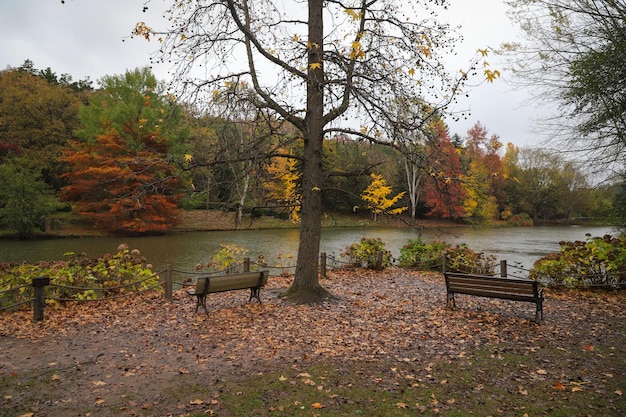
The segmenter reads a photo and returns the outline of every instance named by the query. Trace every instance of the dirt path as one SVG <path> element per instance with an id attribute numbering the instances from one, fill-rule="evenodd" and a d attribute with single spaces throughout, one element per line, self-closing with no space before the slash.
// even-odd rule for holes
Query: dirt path
<path id="1" fill-rule="evenodd" d="M 289 278 L 271 277 L 267 289 L 262 292 L 263 305 L 245 303 L 248 295 L 244 292 L 223 293 L 209 296 L 210 315 L 194 314 L 194 301 L 179 292 L 173 302 L 164 301 L 162 294 L 148 294 L 130 299 L 74 305 L 56 310 L 47 309 L 45 323 L 31 323 L 31 311 L 2 314 L 0 325 L 0 405 L 7 415 L 61 416 L 84 415 L 110 415 L 111 409 L 124 410 L 125 415 L 184 415 L 190 411 L 194 385 L 210 386 L 220 381 L 313 362 L 335 361 L 347 364 L 362 361 L 425 361 L 460 357 L 486 347 L 523 351 L 550 346 L 565 350 L 602 346 L 622 360 L 623 369 L 588 369 L 588 363 L 546 363 L 545 367 L 566 374 L 584 366 L 587 378 L 600 378 L 603 373 L 622 378 L 626 371 L 626 295 L 622 293 L 557 293 L 548 291 L 545 307 L 545 323 L 539 326 L 529 322 L 534 315 L 534 305 L 469 297 L 458 297 L 458 310 L 450 311 L 444 309 L 445 289 L 441 276 L 392 269 L 381 273 L 365 271 L 334 272 L 322 284 L 340 298 L 337 302 L 314 306 L 296 306 L 284 302 L 278 294 L 289 286 Z"/>

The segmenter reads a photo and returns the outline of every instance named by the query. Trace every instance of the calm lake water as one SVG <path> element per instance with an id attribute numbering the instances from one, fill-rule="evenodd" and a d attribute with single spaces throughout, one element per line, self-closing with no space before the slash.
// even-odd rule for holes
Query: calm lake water
<path id="1" fill-rule="evenodd" d="M 119 243 L 127 243 L 131 249 L 138 249 L 154 266 L 155 272 L 164 269 L 167 264 L 172 264 L 176 270 L 192 271 L 197 263 L 206 263 L 212 254 L 219 250 L 221 243 L 234 243 L 249 250 L 246 255 L 253 261 L 261 254 L 270 266 L 295 266 L 299 234 L 298 230 L 248 230 L 242 231 L 196 232 L 170 236 L 123 238 L 81 238 L 29 241 L 0 241 L 0 262 L 14 262 L 63 259 L 66 252 L 84 252 L 91 256 L 99 256 L 105 253 L 115 253 Z M 536 226 L 538 227 L 490 228 L 455 227 L 423 230 L 422 241 L 441 240 L 453 244 L 466 243 L 471 249 L 495 256 L 499 260 L 506 260 L 509 265 L 530 269 L 534 261 L 549 253 L 558 252 L 560 240 L 585 240 L 587 232 L 593 236 L 601 236 L 611 232 L 610 227 L 564 226 Z M 364 238 L 381 238 L 395 258 L 400 255 L 399 249 L 410 239 L 418 237 L 415 231 L 410 229 L 381 227 L 377 228 L 355 228 L 323 229 L 321 251 L 336 257 L 347 246 Z"/>

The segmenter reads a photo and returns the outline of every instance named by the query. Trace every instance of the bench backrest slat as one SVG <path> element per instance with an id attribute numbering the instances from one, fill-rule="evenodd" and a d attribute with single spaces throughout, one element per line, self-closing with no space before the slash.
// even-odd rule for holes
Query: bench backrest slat
<path id="1" fill-rule="evenodd" d="M 448 292 L 464 293 L 474 295 L 482 295 L 490 297 L 496 297 L 500 296 L 512 299 L 526 300 L 539 297 L 538 285 L 536 281 L 512 278 L 493 277 L 459 273 L 445 273 L 446 284 Z"/>
<path id="2" fill-rule="evenodd" d="M 267 282 L 269 274 L 269 271 L 261 271 L 259 272 L 250 272 L 198 278 L 196 284 L 196 294 L 204 294 L 227 291 L 240 289 L 257 288 L 263 287 Z"/>
<path id="3" fill-rule="evenodd" d="M 461 280 L 454 278 L 450 278 L 448 282 L 450 290 L 454 288 L 472 288 L 489 290 L 490 289 L 506 292 L 525 293 L 534 294 L 534 285 L 532 282 L 524 283 L 502 283 L 485 280 L 475 280 L 471 281 L 465 280 Z"/>

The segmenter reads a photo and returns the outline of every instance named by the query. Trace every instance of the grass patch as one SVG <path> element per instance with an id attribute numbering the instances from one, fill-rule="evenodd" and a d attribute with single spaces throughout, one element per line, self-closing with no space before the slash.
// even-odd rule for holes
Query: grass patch
<path id="1" fill-rule="evenodd" d="M 609 345 L 551 346 L 518 346 L 493 345 L 461 352 L 455 357 L 426 361 L 419 357 L 384 358 L 377 361 L 348 360 L 340 362 L 328 361 L 267 371 L 263 370 L 218 381 L 211 380 L 209 375 L 182 374 L 148 387 L 161 399 L 160 404 L 149 405 L 135 404 L 133 393 L 111 396 L 100 404 L 97 396 L 91 404 L 70 402 L 73 390 L 81 389 L 74 383 L 79 371 L 72 369 L 15 375 L 0 375 L 0 391 L 3 416 L 21 416 L 45 408 L 47 403 L 54 400 L 54 415 L 79 412 L 96 416 L 110 414 L 148 415 L 163 411 L 167 415 L 175 411 L 182 416 L 360 416 L 404 416 L 413 415 L 436 416 L 532 416 L 536 415 L 561 416 L 593 416 L 626 415 L 626 400 L 622 394 L 625 387 L 626 359 L 617 348 Z"/>
<path id="2" fill-rule="evenodd" d="M 434 416 L 501 415 L 522 416 L 526 415 L 581 416 L 626 415 L 626 401 L 620 393 L 624 388 L 625 361 L 623 357 L 611 354 L 611 346 L 596 347 L 593 351 L 580 347 L 569 349 L 549 347 L 530 347 L 524 350 L 510 351 L 503 345 L 460 354 L 457 358 L 424 363 L 418 358 L 403 358 L 373 362 L 350 361 L 341 363 L 327 362 L 269 372 L 261 372 L 236 381 L 223 381 L 207 388 L 205 392 L 195 392 L 196 397 L 205 399 L 195 415 L 201 415 L 209 410 L 219 416 L 397 416 L 418 415 Z"/>
<path id="3" fill-rule="evenodd" d="M 58 373 L 52 370 L 36 372 L 0 374 L 0 409 L 3 417 L 13 417 L 35 414 L 49 404 L 55 402 L 57 410 L 64 410 L 69 415 L 73 414 L 77 415 L 81 411 L 76 408 L 84 406 L 57 400 L 61 398 L 67 398 L 66 383 L 71 383 L 71 372 Z"/>

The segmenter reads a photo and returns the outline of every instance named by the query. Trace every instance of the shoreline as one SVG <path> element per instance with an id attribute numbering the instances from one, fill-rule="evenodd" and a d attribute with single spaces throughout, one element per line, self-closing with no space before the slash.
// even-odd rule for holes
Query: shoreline
<path id="1" fill-rule="evenodd" d="M 238 226 L 235 226 L 234 213 L 217 210 L 189 210 L 181 212 L 179 224 L 166 231 L 143 234 L 120 234 L 108 233 L 94 229 L 80 220 L 77 216 L 54 217 L 60 226 L 54 229 L 49 228 L 43 232 L 38 230 L 30 237 L 21 240 L 74 239 L 100 237 L 157 236 L 167 236 L 198 232 L 205 232 L 251 230 L 299 229 L 299 225 L 292 223 L 288 220 L 270 216 L 264 216 L 252 218 L 247 214 Z M 504 221 L 490 221 L 474 225 L 460 220 L 456 221 L 447 219 L 419 219 L 413 220 L 407 215 L 385 216 L 380 217 L 378 221 L 373 221 L 371 216 L 363 214 L 345 214 L 325 213 L 322 218 L 322 228 L 346 228 L 371 227 L 392 228 L 415 228 L 420 230 L 469 226 L 474 227 L 539 227 L 545 225 L 567 225 L 560 222 L 541 223 L 533 226 L 517 226 L 508 224 Z M 8 231 L 0 231 L 0 239 L 7 240 L 20 240 L 16 233 L 12 233 Z M 568 225 L 597 225 L 593 222 L 576 222 Z"/>
<path id="2" fill-rule="evenodd" d="M 191 210 L 182 212 L 180 216 L 181 223 L 166 231 L 142 234 L 138 234 L 135 236 L 165 236 L 199 232 L 253 230 L 299 229 L 299 225 L 292 223 L 288 220 L 267 216 L 252 218 L 245 216 L 239 225 L 235 226 L 234 213 L 217 210 Z M 377 227 L 409 228 L 413 227 L 421 229 L 462 226 L 466 226 L 466 223 L 433 219 L 416 219 L 413 225 L 411 219 L 405 216 L 394 216 L 384 217 L 377 221 L 373 221 L 370 216 L 362 215 L 325 214 L 322 219 L 322 228 Z M 83 223 L 75 217 L 67 217 L 61 220 L 61 226 L 54 230 L 49 228 L 43 232 L 38 230 L 30 237 L 22 240 L 73 239 L 99 237 L 123 237 L 134 236 L 130 234 L 122 234 L 108 233 L 97 230 Z M 20 240 L 16 234 L 3 230 L 0 234 L 0 239 L 9 240 Z"/>

